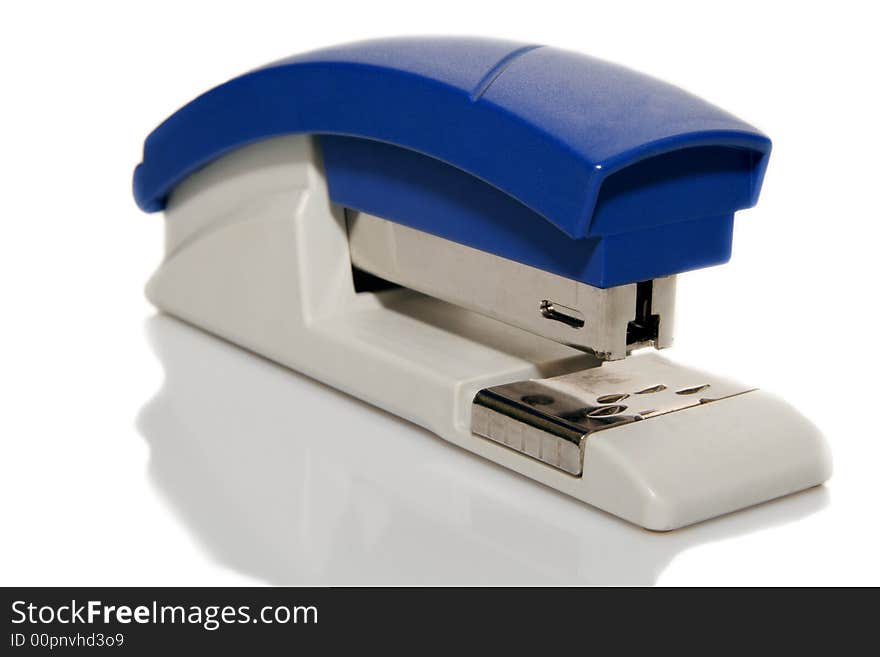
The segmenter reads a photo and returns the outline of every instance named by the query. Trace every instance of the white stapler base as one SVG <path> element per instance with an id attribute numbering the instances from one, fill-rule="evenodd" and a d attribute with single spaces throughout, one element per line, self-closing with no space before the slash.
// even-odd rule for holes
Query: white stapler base
<path id="1" fill-rule="evenodd" d="M 823 483 L 830 474 L 830 455 L 818 431 L 786 403 L 764 392 L 755 391 L 591 435 L 586 444 L 582 477 L 573 476 L 471 432 L 471 403 L 482 388 L 533 378 L 544 378 L 596 366 L 598 361 L 580 352 L 438 300 L 401 289 L 377 293 L 355 293 L 343 210 L 330 204 L 316 147 L 308 136 L 288 136 L 265 141 L 233 152 L 191 176 L 173 192 L 166 209 L 166 258 L 148 286 L 147 295 L 158 308 L 253 351 L 429 429 L 446 440 L 551 487 L 651 530 L 669 530 Z"/>

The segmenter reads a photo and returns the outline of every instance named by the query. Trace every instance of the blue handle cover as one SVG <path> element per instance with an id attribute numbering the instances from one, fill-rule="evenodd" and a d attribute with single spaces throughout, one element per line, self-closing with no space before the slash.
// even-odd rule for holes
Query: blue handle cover
<path id="1" fill-rule="evenodd" d="M 752 127 L 681 89 L 601 60 L 556 49 L 494 40 L 457 38 L 419 38 L 361 42 L 300 55 L 257 69 L 206 92 L 167 119 L 145 140 L 143 161 L 135 170 L 133 194 L 144 211 L 161 210 L 170 191 L 188 174 L 234 148 L 283 133 L 320 134 L 330 194 L 333 201 L 604 288 L 727 260 L 734 211 L 756 203 L 770 147 L 770 140 Z"/>

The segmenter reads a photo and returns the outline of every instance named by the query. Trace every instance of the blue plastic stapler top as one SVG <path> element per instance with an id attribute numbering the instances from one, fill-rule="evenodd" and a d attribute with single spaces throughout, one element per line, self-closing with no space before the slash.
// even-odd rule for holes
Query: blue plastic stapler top
<path id="1" fill-rule="evenodd" d="M 146 138 L 142 163 L 134 171 L 134 195 L 145 211 L 160 211 L 173 187 L 192 172 L 233 149 L 263 139 L 295 132 L 319 135 L 331 200 L 344 206 L 364 211 L 470 246 L 599 287 L 625 284 L 723 262 L 729 258 L 734 212 L 756 203 L 771 144 L 758 130 L 681 89 L 602 60 L 553 48 L 495 40 L 463 38 L 412 38 L 361 42 L 300 55 L 259 68 L 206 92 L 168 118 Z"/>

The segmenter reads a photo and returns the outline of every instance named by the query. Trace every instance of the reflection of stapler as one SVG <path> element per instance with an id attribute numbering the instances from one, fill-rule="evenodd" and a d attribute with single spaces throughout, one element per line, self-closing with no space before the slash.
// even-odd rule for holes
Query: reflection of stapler
<path id="1" fill-rule="evenodd" d="M 601 61 L 550 48 L 476 39 L 401 39 L 352 44 L 294 57 L 247 73 L 200 96 L 166 120 L 147 138 L 134 181 L 135 198 L 145 211 L 166 210 L 166 259 L 148 286 L 148 296 L 159 308 L 428 428 L 453 443 L 652 530 L 674 528 L 822 483 L 830 474 L 829 452 L 817 430 L 784 402 L 754 388 L 677 365 L 650 352 L 626 357 L 635 347 L 671 345 L 676 273 L 723 262 L 729 257 L 734 211 L 755 204 L 771 143 L 757 130 L 675 87 Z M 328 418 L 315 440 L 336 440 Z"/>

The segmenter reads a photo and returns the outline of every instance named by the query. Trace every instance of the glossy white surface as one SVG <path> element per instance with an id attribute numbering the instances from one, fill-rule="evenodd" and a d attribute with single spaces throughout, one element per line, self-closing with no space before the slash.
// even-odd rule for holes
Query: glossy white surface
<path id="1" fill-rule="evenodd" d="M 876 319 L 876 134 L 871 64 L 879 55 L 871 21 L 839 2 L 832 14 L 799 7 L 795 29 L 789 12 L 743 2 L 719 24 L 717 11 L 701 3 L 585 8 L 582 21 L 571 15 L 571 3 L 541 3 L 527 11 L 454 2 L 421 17 L 382 2 L 308 8 L 254 2 L 235 9 L 212 4 L 210 31 L 202 29 L 205 10 L 157 2 L 142 10 L 109 3 L 2 9 L 0 44 L 7 98 L 0 127 L 0 168 L 4 192 L 0 292 L 3 302 L 0 426 L 1 517 L 0 584 L 487 583 L 880 584 L 877 473 L 880 451 L 871 395 L 880 365 L 872 340 Z M 828 486 L 673 533 L 653 534 L 630 526 L 457 449 L 398 419 L 149 310 L 141 291 L 161 252 L 161 221 L 138 213 L 130 197 L 130 176 L 144 137 L 155 123 L 200 91 L 251 66 L 322 45 L 386 33 L 492 33 L 587 51 L 676 82 L 758 125 L 775 140 L 760 206 L 739 216 L 731 264 L 680 277 L 676 356 L 699 367 L 751 382 L 785 397 L 828 435 L 836 463 Z"/>

